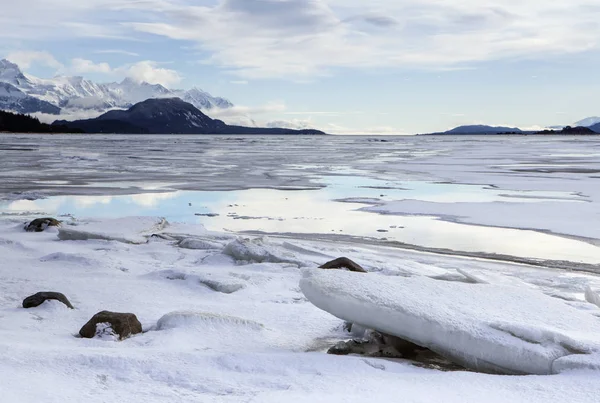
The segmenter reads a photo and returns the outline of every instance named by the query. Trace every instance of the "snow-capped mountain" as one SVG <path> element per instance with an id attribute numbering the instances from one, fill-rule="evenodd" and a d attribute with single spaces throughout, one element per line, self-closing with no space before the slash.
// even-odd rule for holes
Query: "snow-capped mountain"
<path id="1" fill-rule="evenodd" d="M 92 110 L 100 113 L 112 109 L 126 109 L 137 103 L 148 99 L 178 97 L 192 104 L 200 109 L 207 110 L 214 108 L 228 108 L 233 106 L 232 102 L 220 97 L 214 97 L 210 94 L 195 87 L 189 90 L 171 90 L 159 84 L 150 84 L 146 82 L 137 82 L 128 78 L 119 83 L 98 84 L 79 76 L 58 76 L 51 79 L 42 79 L 25 74 L 20 70 L 19 66 L 7 60 L 0 60 L 0 82 L 13 87 L 5 87 L 0 94 L 0 109 L 17 111 L 23 113 L 67 113 L 80 110 Z M 25 102 L 28 106 L 15 109 L 16 105 Z M 40 101 L 38 106 L 29 97 Z M 23 96 L 28 97 L 27 102 L 23 101 Z M 58 108 L 58 112 L 51 108 L 51 106 Z"/>
<path id="2" fill-rule="evenodd" d="M 600 117 L 595 116 L 593 117 L 589 117 L 581 120 L 573 124 L 576 126 L 590 127 L 599 123 L 600 123 Z"/>
<path id="3" fill-rule="evenodd" d="M 0 109 L 13 111 L 24 114 L 29 114 L 39 112 L 49 114 L 58 115 L 60 112 L 60 108 L 47 102 L 26 94 L 15 86 L 9 83 L 4 82 L 0 82 Z"/>

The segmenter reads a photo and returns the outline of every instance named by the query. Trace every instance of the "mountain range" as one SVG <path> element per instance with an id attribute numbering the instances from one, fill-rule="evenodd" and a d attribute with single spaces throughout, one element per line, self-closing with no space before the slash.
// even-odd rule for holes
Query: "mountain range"
<path id="1" fill-rule="evenodd" d="M 522 133 L 522 130 L 518 128 L 505 127 L 499 126 L 475 125 L 469 125 L 465 126 L 460 126 L 445 132 L 447 134 L 490 134 L 513 133 Z"/>
<path id="2" fill-rule="evenodd" d="M 207 110 L 215 108 L 229 108 L 234 105 L 225 98 L 215 97 L 208 93 L 195 87 L 188 90 L 171 90 L 159 84 L 150 84 L 146 82 L 138 82 L 128 78 L 119 83 L 115 82 L 111 83 L 99 84 L 79 76 L 59 76 L 49 79 L 42 79 L 23 73 L 18 65 L 3 58 L 0 62 L 0 110 L 8 110 L 24 114 L 42 113 L 56 115 L 84 110 L 102 113 L 112 109 L 126 109 L 139 102 L 152 98 L 167 98 L 178 97 L 200 109 Z"/>
<path id="3" fill-rule="evenodd" d="M 515 128 L 499 126 L 479 125 L 470 125 L 460 126 L 444 132 L 431 134 L 460 135 L 483 135 L 512 134 L 574 134 L 579 135 L 600 133 L 600 118 L 590 117 L 577 122 L 572 126 L 552 126 L 545 130 L 541 131 L 528 131 Z"/>
<path id="4" fill-rule="evenodd" d="M 72 121 L 58 120 L 52 123 L 73 130 L 79 130 L 89 133 L 151 134 L 277 134 L 281 135 L 296 134 L 316 135 L 325 133 L 315 130 L 296 130 L 281 128 L 266 128 L 231 126 L 220 120 L 210 118 L 193 105 L 178 98 L 153 98 L 138 103 L 126 110 L 112 110 L 93 119 Z"/>

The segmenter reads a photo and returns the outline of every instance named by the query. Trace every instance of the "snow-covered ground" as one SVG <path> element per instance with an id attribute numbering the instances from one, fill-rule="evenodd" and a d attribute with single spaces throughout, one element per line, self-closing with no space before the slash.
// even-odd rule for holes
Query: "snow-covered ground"
<path id="1" fill-rule="evenodd" d="M 100 136 L 77 138 L 62 136 L 0 136 L 0 334 L 0 402 L 102 402 L 128 400 L 151 402 L 346 402 L 380 401 L 433 402 L 593 402 L 600 395 L 598 342 L 600 276 L 593 273 L 600 262 L 594 216 L 600 195 L 597 191 L 599 142 L 585 139 L 519 139 L 513 146 L 499 139 L 390 139 L 386 143 L 367 138 L 261 138 L 151 137 L 147 139 Z M 350 339 L 343 321 L 327 312 L 405 336 L 469 365 L 484 355 L 509 372 L 543 373 L 544 364 L 553 375 L 501 376 L 464 371 L 446 372 L 418 367 L 412 361 L 325 354 L 338 341 Z M 74 337 L 93 315 L 104 310 L 136 313 L 145 331 L 123 341 Z M 21 307 L 23 299 L 39 291 L 64 292 L 76 309 L 71 310 L 55 300 L 29 310 Z M 341 255 L 355 260 L 370 273 L 361 275 L 336 271 L 320 272 L 315 267 Z M 63 226 L 40 233 L 25 233 L 23 223 L 45 214 L 62 214 Z M 564 261 L 565 271 L 545 265 L 545 260 Z M 472 257 L 451 256 L 455 252 L 474 252 Z M 510 263 L 528 257 L 534 265 Z M 502 253 L 505 261 L 486 259 Z M 414 321 L 407 331 L 401 320 Z M 407 249 L 416 246 L 434 253 Z"/>
<path id="2" fill-rule="evenodd" d="M 302 271 L 344 254 L 361 263 L 374 278 L 438 278 L 432 282 L 468 285 L 446 281 L 464 276 L 457 270 L 495 282 L 511 282 L 514 294 L 549 296 L 551 303 L 600 321 L 600 308 L 584 301 L 585 286 L 600 290 L 600 277 L 515 265 L 439 256 L 390 248 L 357 244 L 271 238 L 246 240 L 230 235 L 209 232 L 197 225 L 162 225 L 159 220 L 138 218 L 109 221 L 77 222 L 77 226 L 65 224 L 62 229 L 87 235 L 100 234 L 107 239 L 59 240 L 58 230 L 52 227 L 43 233 L 24 233 L 20 219 L 6 219 L 1 224 L 0 309 L 1 393 L 5 402 L 32 402 L 42 400 L 52 402 L 100 402 L 129 399 L 147 402 L 198 401 L 266 402 L 271 401 L 395 401 L 400 394 L 406 402 L 455 401 L 590 402 L 600 393 L 597 371 L 565 371 L 555 376 L 505 377 L 463 372 L 442 372 L 415 367 L 408 361 L 326 355 L 325 351 L 337 341 L 351 337 L 343 329 L 343 322 L 309 303 L 299 288 Z M 102 310 L 136 313 L 146 332 L 121 342 L 99 339 L 88 340 L 74 337 L 91 316 Z M 63 292 L 77 309 L 71 311 L 56 300 L 28 310 L 19 307 L 23 298 L 42 290 Z M 423 300 L 423 307 L 434 316 L 436 311 L 445 312 L 448 306 L 438 300 L 451 296 L 436 295 L 434 304 Z M 575 319 L 556 316 L 544 311 L 541 321 L 550 317 L 560 329 L 562 321 Z M 137 243 L 140 234 L 161 234 L 145 243 Z M 334 271 L 326 274 L 343 278 L 344 272 Z M 477 312 L 478 306 L 474 298 L 470 311 Z M 521 310 L 535 316 L 525 303 Z M 484 319 L 485 310 L 472 320 Z M 457 301 L 468 301 L 467 296 L 457 296 Z"/>

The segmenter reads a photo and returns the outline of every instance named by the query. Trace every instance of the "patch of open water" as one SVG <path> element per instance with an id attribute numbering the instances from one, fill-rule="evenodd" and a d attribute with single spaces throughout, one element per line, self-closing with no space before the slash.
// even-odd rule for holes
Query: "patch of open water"
<path id="1" fill-rule="evenodd" d="M 441 249 L 478 254 L 496 254 L 534 259 L 565 261 L 595 265 L 600 263 L 600 248 L 581 241 L 535 231 L 470 225 L 444 221 L 428 216 L 384 215 L 358 210 L 369 203 L 408 199 L 440 203 L 467 202 L 504 202 L 534 203 L 548 200 L 567 203 L 577 203 L 582 201 L 581 197 L 568 192 L 510 191 L 483 186 L 415 181 L 390 181 L 354 176 L 326 176 L 316 181 L 325 187 L 319 189 L 290 191 L 271 189 L 256 189 L 225 191 L 171 191 L 123 195 L 85 196 L 55 196 L 43 199 L 0 202 L 0 215 L 22 215 L 32 211 L 43 215 L 111 218 L 137 215 L 166 217 L 169 221 L 203 224 L 208 230 L 278 234 L 294 234 L 307 237 L 314 235 L 336 237 L 358 237 L 380 242 L 393 242 L 433 249 Z"/>

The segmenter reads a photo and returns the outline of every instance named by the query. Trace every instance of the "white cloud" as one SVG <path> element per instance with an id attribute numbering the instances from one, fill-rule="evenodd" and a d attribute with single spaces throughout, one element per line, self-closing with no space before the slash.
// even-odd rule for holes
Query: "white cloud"
<path id="1" fill-rule="evenodd" d="M 113 71 L 108 63 L 95 63 L 89 60 L 84 59 L 80 58 L 74 58 L 71 62 L 70 70 L 75 73 L 79 74 L 92 73 L 101 73 L 108 74 L 113 72 Z"/>
<path id="2" fill-rule="evenodd" d="M 568 53 L 597 48 L 600 28 L 597 18 L 600 11 L 585 0 L 529 1 L 505 0 L 501 3 L 490 0 L 410 0 L 401 2 L 384 0 L 366 2 L 349 0 L 223 0 L 213 6 L 192 6 L 190 2 L 162 1 L 156 21 L 131 22 L 126 25 L 139 32 L 150 33 L 178 40 L 195 41 L 202 50 L 210 52 L 211 56 L 205 62 L 221 65 L 245 77 L 282 77 L 295 78 L 327 74 L 330 69 L 341 67 L 365 68 L 402 66 L 447 68 L 460 63 L 519 57 L 537 57 L 559 53 Z M 134 3 L 126 8 L 148 10 L 144 3 Z"/>
<path id="3" fill-rule="evenodd" d="M 43 51 L 15 51 L 17 52 L 12 52 L 6 55 L 6 59 L 10 60 L 12 62 L 18 64 L 22 68 L 27 69 L 36 64 L 58 69 L 62 67 L 62 64 L 55 59 L 50 53 Z"/>
<path id="4" fill-rule="evenodd" d="M 222 109 L 214 108 L 206 113 L 213 119 L 219 119 L 230 125 L 237 125 L 255 127 L 263 127 L 267 125 L 264 122 L 255 120 L 255 116 L 274 114 L 285 112 L 286 108 L 285 104 L 280 102 L 271 102 L 263 105 L 252 107 L 236 105 L 230 108 Z"/>
<path id="5" fill-rule="evenodd" d="M 151 84 L 160 84 L 168 88 L 181 82 L 182 78 L 180 74 L 175 70 L 159 67 L 159 63 L 148 60 L 113 68 L 107 62 L 101 62 L 97 63 L 93 61 L 81 58 L 73 58 L 69 66 L 64 68 L 62 72 L 69 74 L 85 74 L 89 73 L 104 74 L 109 76 L 113 79 L 128 77 L 139 82 L 147 82 Z"/>
<path id="6" fill-rule="evenodd" d="M 44 123 L 50 124 L 57 120 L 65 120 L 70 121 L 86 119 L 90 119 L 98 117 L 101 113 L 95 110 L 85 110 L 81 110 L 71 111 L 68 113 L 63 113 L 59 116 L 55 115 L 41 113 L 37 113 L 31 114 L 38 119 Z"/>
<path id="7" fill-rule="evenodd" d="M 89 0 L 76 2 L 71 0 L 22 0 L 17 3 L 3 4 L 0 18 L 0 43 L 13 39 L 36 41 L 81 38 L 109 38 L 121 40 L 148 40 L 149 34 L 192 43 L 206 56 L 200 61 L 217 65 L 244 78 L 282 78 L 297 80 L 328 74 L 338 68 L 371 69 L 385 67 L 396 67 L 453 69 L 473 62 L 517 58 L 539 58 L 600 48 L 600 7 L 591 0 L 369 0 L 183 0 Z M 164 82 L 175 82 L 179 79 L 168 70 L 148 73 L 139 65 L 134 75 L 157 78 Z M 27 10 L 27 18 L 23 19 L 23 10 Z"/>
<path id="8" fill-rule="evenodd" d="M 315 124 L 309 119 L 292 119 L 290 120 L 275 120 L 267 122 L 265 126 L 271 128 L 276 128 L 297 129 L 311 129 L 315 128 Z"/>
<path id="9" fill-rule="evenodd" d="M 168 88 L 181 82 L 183 77 L 176 71 L 171 69 L 162 68 L 158 66 L 158 63 L 149 60 L 138 62 L 132 65 L 122 67 L 116 70 L 121 73 L 137 81 L 144 81 L 153 84 L 160 84 Z"/>
<path id="10" fill-rule="evenodd" d="M 106 49 L 102 50 L 97 50 L 92 53 L 99 54 L 112 54 L 129 56 L 136 57 L 140 55 L 137 53 L 124 50 L 120 49 Z"/>

